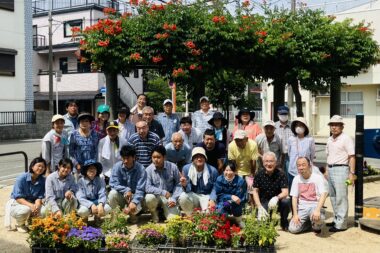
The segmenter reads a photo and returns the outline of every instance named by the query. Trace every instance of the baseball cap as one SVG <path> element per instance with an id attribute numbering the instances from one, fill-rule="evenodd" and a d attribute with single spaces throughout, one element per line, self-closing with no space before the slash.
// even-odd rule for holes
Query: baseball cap
<path id="1" fill-rule="evenodd" d="M 202 102 L 204 100 L 206 100 L 208 103 L 209 99 L 207 96 L 202 96 L 199 101 Z"/>
<path id="2" fill-rule="evenodd" d="M 286 106 L 279 106 L 277 112 L 279 112 L 277 113 L 281 115 L 284 114 L 289 114 L 289 108 Z"/>
<path id="3" fill-rule="evenodd" d="M 163 103 L 163 105 L 167 104 L 168 103 L 174 104 L 173 103 L 171 99 L 165 99 Z"/>
<path id="4" fill-rule="evenodd" d="M 111 122 L 110 122 L 106 129 L 109 130 L 107 129 L 111 128 L 119 129 L 118 123 L 114 121 L 113 121 Z"/>
<path id="5" fill-rule="evenodd" d="M 60 119 L 65 120 L 63 116 L 59 114 L 57 114 L 53 116 L 51 122 L 55 122 Z"/>
<path id="6" fill-rule="evenodd" d="M 243 130 L 237 130 L 234 135 L 234 139 L 245 139 L 247 136 L 247 132 Z"/>
<path id="7" fill-rule="evenodd" d="M 263 127 L 270 126 L 271 126 L 275 127 L 275 123 L 271 120 L 267 120 L 269 121 L 265 121 L 265 124 L 264 122 Z"/>

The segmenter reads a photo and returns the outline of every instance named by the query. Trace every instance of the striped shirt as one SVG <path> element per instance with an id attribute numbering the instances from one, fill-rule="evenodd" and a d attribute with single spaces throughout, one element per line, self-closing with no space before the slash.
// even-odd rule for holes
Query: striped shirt
<path id="1" fill-rule="evenodd" d="M 200 130 L 202 134 L 202 136 L 206 129 L 210 128 L 211 130 L 214 127 L 207 123 L 213 116 L 214 112 L 210 110 L 206 113 L 205 113 L 201 110 L 197 110 L 199 111 L 195 111 L 192 115 L 192 127 Z"/>
<path id="2" fill-rule="evenodd" d="M 289 120 L 286 125 L 282 125 L 280 121 L 276 121 L 278 122 L 275 122 L 275 127 L 276 129 L 275 134 L 276 134 L 281 138 L 282 142 L 282 151 L 284 154 L 288 153 L 288 143 L 289 137 L 294 135 L 291 130 L 291 123 Z"/>
<path id="3" fill-rule="evenodd" d="M 310 160 L 311 164 L 315 158 L 315 141 L 313 137 L 309 136 L 305 136 L 305 137 L 301 139 L 293 135 L 289 138 L 288 143 L 288 148 L 289 164 L 288 173 L 294 176 L 298 174 L 296 163 L 298 157 L 306 157 Z"/>
<path id="4" fill-rule="evenodd" d="M 163 128 L 165 134 L 165 138 L 163 140 L 163 145 L 165 145 L 171 142 L 171 140 L 172 134 L 179 131 L 180 123 L 178 116 L 176 114 L 172 114 L 168 115 L 165 113 L 160 113 L 157 118 L 157 122 L 158 120 L 161 124 Z"/>
<path id="5" fill-rule="evenodd" d="M 133 146 L 136 150 L 136 160 L 144 166 L 145 168 L 149 166 L 152 162 L 151 157 L 154 147 L 160 145 L 160 137 L 156 134 L 152 132 L 149 131 L 147 136 L 145 140 L 142 139 L 138 133 L 134 133 L 128 140 L 128 144 Z"/>

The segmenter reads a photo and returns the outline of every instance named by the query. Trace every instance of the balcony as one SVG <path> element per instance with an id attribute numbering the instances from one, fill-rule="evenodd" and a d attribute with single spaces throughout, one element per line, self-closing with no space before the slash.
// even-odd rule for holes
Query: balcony
<path id="1" fill-rule="evenodd" d="M 94 73 L 90 72 L 79 73 L 76 71 L 68 71 L 67 74 L 63 74 L 59 83 L 58 81 L 58 90 L 61 94 L 61 92 L 83 92 L 84 94 L 89 93 L 94 93 L 94 92 L 98 93 L 99 89 L 103 86 L 105 86 L 105 78 L 103 73 L 95 72 Z M 39 75 L 39 93 L 45 93 L 49 91 L 49 76 L 47 71 L 41 71 Z M 56 86 L 56 81 L 54 77 L 54 83 L 53 88 L 55 92 Z"/>
<path id="2" fill-rule="evenodd" d="M 49 2 L 52 1 L 52 10 L 57 11 L 70 9 L 84 7 L 96 6 L 100 8 L 104 8 L 107 7 L 116 9 L 118 11 L 125 11 L 126 6 L 126 2 L 121 2 L 117 0 L 33 0 L 32 2 L 33 10 L 33 14 L 47 13 L 49 9 Z"/>
<path id="3" fill-rule="evenodd" d="M 45 47 L 46 45 L 46 37 L 43 35 L 33 35 L 33 49 L 39 48 L 41 47 Z"/>

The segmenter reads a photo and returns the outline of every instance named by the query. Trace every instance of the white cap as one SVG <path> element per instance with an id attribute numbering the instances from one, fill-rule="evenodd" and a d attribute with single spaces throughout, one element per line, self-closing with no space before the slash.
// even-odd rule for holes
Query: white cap
<path id="1" fill-rule="evenodd" d="M 61 119 L 64 120 L 65 120 L 63 116 L 59 114 L 57 114 L 53 116 L 51 122 L 56 122 L 56 121 Z"/>
<path id="2" fill-rule="evenodd" d="M 275 127 L 275 123 L 271 120 L 267 120 L 269 121 L 265 121 L 265 124 L 264 122 L 263 127 L 270 126 L 271 126 Z"/>
<path id="3" fill-rule="evenodd" d="M 163 105 L 168 104 L 166 103 L 171 103 L 173 106 L 173 103 L 171 99 L 165 99 L 163 103 Z"/>
<path id="4" fill-rule="evenodd" d="M 199 101 L 199 102 L 203 102 L 201 101 L 206 100 L 208 102 L 209 102 L 209 98 L 206 96 L 202 96 Z"/>
<path id="5" fill-rule="evenodd" d="M 247 132 L 243 130 L 237 130 L 234 134 L 234 139 L 245 139 L 247 136 Z"/>

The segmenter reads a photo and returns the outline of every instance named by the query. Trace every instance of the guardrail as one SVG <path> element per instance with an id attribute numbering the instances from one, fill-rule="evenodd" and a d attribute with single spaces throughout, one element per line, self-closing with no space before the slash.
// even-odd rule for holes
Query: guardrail
<path id="1" fill-rule="evenodd" d="M 34 111 L 16 111 L 12 112 L 0 112 L 0 125 L 8 125 L 27 124 L 36 124 L 36 112 Z"/>
<path id="2" fill-rule="evenodd" d="M 0 157 L 4 156 L 8 156 L 13 155 L 22 154 L 24 157 L 24 163 L 25 169 L 24 167 L 25 172 L 28 172 L 28 157 L 26 153 L 22 151 L 15 151 L 17 152 L 1 153 L 0 152 Z"/>

